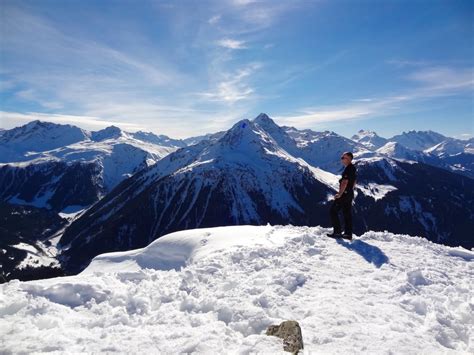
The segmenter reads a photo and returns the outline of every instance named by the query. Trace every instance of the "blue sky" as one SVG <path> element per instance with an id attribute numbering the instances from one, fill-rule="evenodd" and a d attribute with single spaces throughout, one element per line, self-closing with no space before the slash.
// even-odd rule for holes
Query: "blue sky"
<path id="1" fill-rule="evenodd" d="M 73 1 L 69 0 L 37 1 L 0 0 L 0 127 L 11 128 L 35 119 L 75 124 L 88 129 L 97 129 L 114 124 L 132 132 L 139 129 L 181 138 L 230 128 L 238 120 L 255 116 L 264 111 L 279 124 L 318 130 L 331 130 L 349 137 L 360 129 L 374 130 L 385 138 L 409 130 L 434 130 L 449 136 L 465 138 L 474 136 L 474 2 L 453 0 L 369 1 L 253 1 L 249 0 L 185 1 Z"/>

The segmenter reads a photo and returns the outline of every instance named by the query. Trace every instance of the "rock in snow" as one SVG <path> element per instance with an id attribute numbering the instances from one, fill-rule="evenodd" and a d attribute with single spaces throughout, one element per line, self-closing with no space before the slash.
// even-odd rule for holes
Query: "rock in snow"
<path id="1" fill-rule="evenodd" d="M 265 226 L 242 225 L 188 230 L 171 233 L 156 240 L 145 248 L 98 255 L 82 273 L 72 276 L 25 282 L 14 280 L 0 286 L 0 344 L 5 352 L 79 352 L 176 353 L 189 352 L 212 353 L 243 353 L 257 352 L 283 354 L 281 339 L 264 335 L 270 325 L 289 319 L 297 319 L 302 329 L 305 352 L 322 354 L 343 353 L 457 354 L 474 352 L 474 282 L 474 251 L 435 244 L 423 238 L 382 232 L 367 232 L 351 242 L 324 237 L 328 228 L 269 224 Z"/>

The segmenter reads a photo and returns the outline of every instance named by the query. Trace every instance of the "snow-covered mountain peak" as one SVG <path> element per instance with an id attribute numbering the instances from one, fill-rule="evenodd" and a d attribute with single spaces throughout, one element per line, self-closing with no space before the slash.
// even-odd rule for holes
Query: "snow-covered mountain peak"
<path id="1" fill-rule="evenodd" d="M 362 139 L 367 137 L 368 138 L 376 137 L 378 136 L 376 132 L 375 131 L 367 130 L 360 129 L 357 133 L 352 136 L 351 139 L 358 141 Z"/>
<path id="2" fill-rule="evenodd" d="M 269 116 L 264 113 L 260 113 L 257 117 L 252 120 L 252 122 L 260 127 L 268 133 L 273 134 L 278 132 L 278 134 L 285 134 L 283 129 L 274 122 Z"/>
<path id="3" fill-rule="evenodd" d="M 276 125 L 276 124 L 268 115 L 264 113 L 261 113 L 251 121 L 262 126 L 271 125 Z"/>
<path id="4" fill-rule="evenodd" d="M 408 154 L 413 152 L 412 150 L 407 148 L 398 142 L 390 141 L 384 145 L 376 150 L 378 153 L 387 155 L 393 157 L 401 157 Z"/>
<path id="5" fill-rule="evenodd" d="M 386 143 L 387 143 L 387 139 L 380 137 L 377 133 L 373 131 L 360 129 L 357 133 L 351 137 L 351 139 L 366 146 L 369 149 L 377 149 L 381 147 Z"/>
<path id="6" fill-rule="evenodd" d="M 20 139 L 24 140 L 35 137 L 42 136 L 46 138 L 54 138 L 56 134 L 60 132 L 69 136 L 77 135 L 78 137 L 83 138 L 87 136 L 87 132 L 75 126 L 67 124 L 57 124 L 55 123 L 37 120 L 34 120 L 22 126 L 16 127 L 12 129 L 5 131 L 2 137 L 6 140 L 12 140 L 22 138 Z"/>
<path id="7" fill-rule="evenodd" d="M 112 125 L 101 130 L 92 132 L 92 137 L 91 135 L 92 140 L 97 141 L 101 141 L 109 139 L 115 139 L 125 135 L 125 134 L 119 127 Z"/>
<path id="8" fill-rule="evenodd" d="M 4 146 L 9 152 L 3 154 L 2 160 L 9 158 L 13 151 L 20 154 L 30 151 L 35 151 L 35 152 L 48 150 L 75 143 L 89 138 L 89 132 L 72 125 L 65 125 L 35 120 L 22 126 L 7 130 L 0 136 L 0 146 Z"/>
<path id="9" fill-rule="evenodd" d="M 232 149 L 238 149 L 244 152 L 252 147 L 265 145 L 268 146 L 275 143 L 269 134 L 262 129 L 262 128 L 252 121 L 248 119 L 242 119 L 232 126 L 216 143 L 225 146 L 229 147 Z"/>
<path id="10" fill-rule="evenodd" d="M 431 130 L 423 131 L 409 130 L 411 131 L 405 132 L 405 131 L 401 134 L 393 136 L 388 140 L 395 141 L 401 144 L 410 149 L 422 151 L 450 138 L 438 133 Z"/>

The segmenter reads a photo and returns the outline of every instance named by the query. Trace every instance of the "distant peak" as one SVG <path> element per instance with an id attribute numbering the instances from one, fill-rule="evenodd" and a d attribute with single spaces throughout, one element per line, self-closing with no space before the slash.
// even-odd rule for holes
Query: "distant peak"
<path id="1" fill-rule="evenodd" d="M 277 126 L 277 125 L 268 115 L 264 113 L 261 113 L 251 121 L 262 126 Z"/>
<path id="2" fill-rule="evenodd" d="M 265 113 L 261 113 L 253 120 L 271 120 L 269 116 Z"/>
<path id="3" fill-rule="evenodd" d="M 121 136 L 122 135 L 122 131 L 119 127 L 112 125 L 98 131 L 92 132 L 92 139 L 96 141 L 104 140 L 112 138 L 117 138 Z"/>
<path id="4" fill-rule="evenodd" d="M 357 133 L 359 134 L 366 135 L 370 135 L 375 136 L 377 135 L 375 131 L 369 130 L 360 129 Z"/>
<path id="5" fill-rule="evenodd" d="M 107 127 L 103 130 L 108 131 L 120 131 L 122 130 L 118 127 L 114 125 L 112 125 Z"/>
<path id="6" fill-rule="evenodd" d="M 41 127 L 54 126 L 58 126 L 58 125 L 51 122 L 43 121 L 37 119 L 30 122 L 25 125 L 27 127 L 34 127 L 38 126 Z"/>

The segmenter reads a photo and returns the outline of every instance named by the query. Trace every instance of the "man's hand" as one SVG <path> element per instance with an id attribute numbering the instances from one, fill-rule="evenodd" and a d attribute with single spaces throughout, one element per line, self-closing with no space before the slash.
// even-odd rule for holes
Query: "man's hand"
<path id="1" fill-rule="evenodd" d="M 341 194 L 340 193 L 336 193 L 335 195 L 335 199 L 342 197 L 341 196 Z"/>

